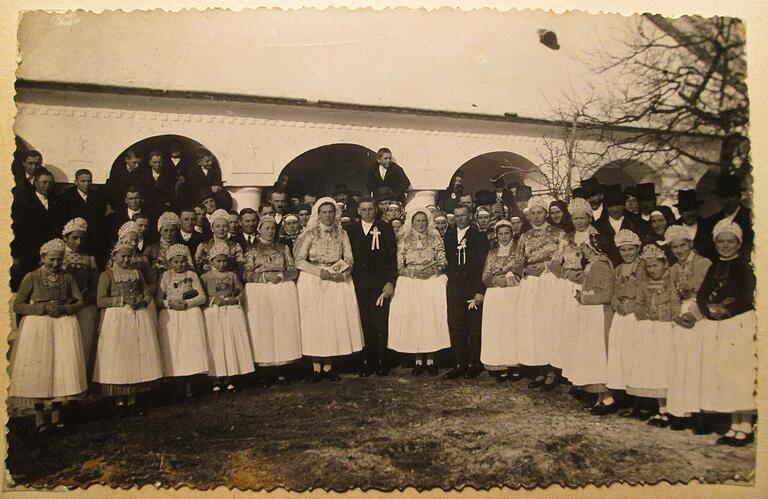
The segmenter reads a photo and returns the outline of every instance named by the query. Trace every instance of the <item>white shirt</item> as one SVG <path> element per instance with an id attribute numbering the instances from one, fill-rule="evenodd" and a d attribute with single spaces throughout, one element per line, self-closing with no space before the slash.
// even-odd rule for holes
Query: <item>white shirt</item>
<path id="1" fill-rule="evenodd" d="M 246 242 L 250 245 L 254 244 L 255 238 L 256 240 L 256 235 L 254 234 L 249 234 L 243 233 L 243 236 Z"/>
<path id="2" fill-rule="evenodd" d="M 76 191 L 80 196 L 83 200 L 83 201 L 87 202 L 88 195 L 84 193 L 80 190 L 76 188 Z"/>
<path id="3" fill-rule="evenodd" d="M 40 193 L 36 191 L 35 192 L 35 193 L 37 197 L 43 205 L 46 210 L 48 210 L 49 206 L 48 198 Z"/>
<path id="4" fill-rule="evenodd" d="M 157 181 L 159 177 L 159 173 L 154 170 L 152 170 L 152 175 L 154 180 Z"/>
<path id="5" fill-rule="evenodd" d="M 199 233 L 203 233 L 203 231 L 202 227 L 196 226 L 195 225 L 194 230 Z"/>
<path id="6" fill-rule="evenodd" d="M 650 214 L 646 215 L 645 214 L 641 214 L 641 218 L 646 221 L 649 221 L 650 219 Z"/>
<path id="7" fill-rule="evenodd" d="M 135 211 L 129 208 L 127 208 L 128 218 L 128 220 L 132 220 L 134 215 L 138 213 L 139 213 L 139 211 Z"/>
<path id="8" fill-rule="evenodd" d="M 593 219 L 596 220 L 600 218 L 602 214 L 604 206 L 601 204 L 598 208 L 593 210 Z"/>
<path id="9" fill-rule="evenodd" d="M 624 219 L 623 215 L 621 218 L 617 220 L 611 217 L 608 217 L 609 222 L 615 233 L 618 233 L 621 228 L 622 223 Z"/>
<path id="10" fill-rule="evenodd" d="M 181 158 L 173 158 L 172 156 L 171 160 L 174 165 L 174 166 L 178 166 L 179 163 Z"/>
<path id="11" fill-rule="evenodd" d="M 279 224 L 281 223 L 283 216 L 284 215 L 275 212 L 273 215 L 274 218 L 276 223 Z"/>
<path id="12" fill-rule="evenodd" d="M 723 218 L 723 220 L 727 220 L 729 223 L 733 223 L 734 220 L 737 215 L 740 211 L 741 207 L 739 206 L 732 214 L 727 216 Z"/>
<path id="13" fill-rule="evenodd" d="M 379 165 L 379 169 L 380 177 L 383 179 L 381 180 L 385 179 L 386 173 L 387 175 L 388 168 L 384 168 L 383 166 Z"/>
<path id="14" fill-rule="evenodd" d="M 184 241 L 186 242 L 190 240 L 193 234 L 193 233 L 190 232 L 180 231 L 181 236 Z"/>
<path id="15" fill-rule="evenodd" d="M 144 239 L 142 238 L 140 238 L 137 244 L 137 249 L 140 251 L 142 251 L 144 246 Z"/>
<path id="16" fill-rule="evenodd" d="M 369 222 L 361 221 L 363 231 L 366 236 L 368 235 L 373 225 L 373 222 Z"/>
<path id="17" fill-rule="evenodd" d="M 465 227 L 466 228 L 461 229 L 457 227 L 457 240 L 459 244 L 464 239 L 469 228 L 469 226 Z"/>

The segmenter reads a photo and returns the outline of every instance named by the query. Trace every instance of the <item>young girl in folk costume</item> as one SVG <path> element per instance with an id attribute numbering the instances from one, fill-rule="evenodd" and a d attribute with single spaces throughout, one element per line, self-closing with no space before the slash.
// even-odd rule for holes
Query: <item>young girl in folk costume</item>
<path id="1" fill-rule="evenodd" d="M 211 216 L 211 230 L 213 234 L 213 238 L 201 243 L 197 248 L 194 261 L 200 274 L 207 272 L 211 269 L 211 265 L 208 253 L 210 249 L 215 243 L 220 242 L 227 245 L 229 252 L 228 271 L 241 272 L 244 262 L 242 249 L 238 243 L 233 239 L 228 239 L 229 229 L 228 211 L 221 209 L 217 209 Z"/>
<path id="2" fill-rule="evenodd" d="M 148 257 L 140 253 L 138 246 L 140 239 L 140 234 L 141 230 L 136 222 L 130 221 L 123 224 L 118 231 L 118 242 L 124 242 L 132 246 L 134 250 L 130 261 L 130 265 L 141 273 L 148 289 L 152 297 L 156 293 L 157 287 L 157 281 L 159 277 L 152 271 Z M 157 309 L 154 300 L 150 300 L 149 306 L 151 316 L 153 320 L 157 320 Z M 111 266 L 112 262 L 110 261 L 107 266 Z"/>
<path id="3" fill-rule="evenodd" d="M 208 255 L 213 268 L 201 277 L 208 299 L 208 305 L 204 311 L 208 345 L 209 361 L 209 376 L 214 376 L 213 393 L 220 394 L 224 385 L 228 392 L 235 392 L 236 386 L 230 377 L 254 372 L 253 359 L 245 316 L 241 304 L 243 286 L 236 274 L 228 270 L 229 247 L 222 243 L 217 243 L 210 248 Z"/>
<path id="4" fill-rule="evenodd" d="M 561 368 L 563 376 L 568 377 L 567 373 L 571 367 L 568 362 L 574 360 L 573 354 L 578 335 L 573 326 L 583 309 L 574 298 L 576 292 L 582 288 L 585 261 L 582 249 L 583 245 L 590 242 L 590 238 L 593 234 L 597 234 L 597 230 L 592 226 L 592 209 L 588 202 L 581 198 L 574 198 L 566 208 L 570 214 L 568 218 L 569 223 L 573 223 L 573 230 L 565 234 L 560 241 L 558 249 L 549 263 L 549 269 L 554 276 L 558 277 L 564 290 L 557 294 L 550 296 L 548 302 L 553 310 L 557 310 L 561 318 L 561 326 L 550 333 L 555 336 L 556 344 L 550 352 L 552 364 Z M 556 200 L 550 203 L 550 210 L 555 206 L 558 210 L 564 205 Z M 562 216 L 557 219 L 562 221 Z"/>
<path id="5" fill-rule="evenodd" d="M 685 418 L 700 412 L 701 376 L 702 367 L 701 362 L 703 341 L 702 328 L 693 328 L 694 323 L 702 318 L 696 300 L 697 293 L 711 264 L 710 260 L 697 254 L 693 249 L 690 232 L 681 225 L 672 225 L 664 232 L 667 244 L 676 259 L 676 263 L 670 268 L 674 288 L 682 302 L 681 313 L 676 319 L 672 329 L 672 352 L 669 370 L 669 384 L 667 396 L 667 411 L 673 416 L 671 426 L 675 430 L 682 430 L 685 426 Z M 697 417 L 697 434 L 704 430 L 702 418 Z"/>
<path id="6" fill-rule="evenodd" d="M 297 289 L 294 281 L 299 274 L 288 246 L 275 240 L 277 225 L 274 218 L 270 216 L 263 216 L 257 225 L 258 241 L 246 252 L 244 278 L 247 283 L 245 287 L 245 301 L 254 361 L 261 367 L 270 367 L 277 373 L 276 382 L 283 384 L 288 382 L 287 374 L 277 367 L 300 360 L 302 356 L 299 306 Z M 261 379 L 263 384 L 270 384 L 272 380 Z"/>
<path id="7" fill-rule="evenodd" d="M 191 256 L 186 245 L 174 244 L 167 251 L 166 256 L 171 268 L 162 275 L 156 297 L 157 306 L 161 309 L 158 320 L 158 333 L 163 363 L 164 376 L 184 378 L 185 384 L 185 396 L 189 401 L 196 397 L 191 376 L 208 372 L 209 368 L 205 321 L 201 308 L 206 302 L 206 295 L 199 278 L 192 268 Z"/>
<path id="8" fill-rule="evenodd" d="M 300 310 L 302 345 L 302 353 L 313 358 L 313 381 L 319 381 L 323 376 L 335 382 L 341 379 L 332 368 L 331 358 L 360 351 L 363 347 L 362 330 L 353 282 L 350 278 L 353 259 L 350 243 L 347 233 L 341 229 L 336 204 L 332 198 L 323 197 L 314 205 L 307 227 L 297 241 L 294 250 L 297 268 L 301 271 L 297 282 Z"/>
<path id="9" fill-rule="evenodd" d="M 755 276 L 747 259 L 741 254 L 742 230 L 739 225 L 724 219 L 717 223 L 712 231 L 718 258 L 709 269 L 697 294 L 699 308 L 706 319 L 696 323 L 695 328 L 703 329 L 701 392 L 701 410 L 731 414 L 731 426 L 727 433 L 718 439 L 716 443 L 733 446 L 744 446 L 754 441 L 752 418 L 757 414 L 754 397 L 757 363 L 756 328 L 754 306 Z"/>
<path id="10" fill-rule="evenodd" d="M 83 297 L 84 305 L 77 313 L 77 318 L 80 328 L 84 354 L 84 358 L 88 375 L 92 374 L 93 361 L 95 353 L 95 336 L 98 317 L 98 310 L 96 304 L 96 294 L 99 276 L 99 272 L 95 257 L 79 252 L 85 238 L 88 226 L 86 221 L 81 218 L 76 218 L 69 221 L 64 227 L 62 233 L 63 239 L 66 244 L 62 269 L 73 277 Z"/>
<path id="11" fill-rule="evenodd" d="M 573 324 L 573 341 L 570 345 L 572 349 L 568 356 L 568 368 L 566 375 L 575 387 L 585 392 L 597 394 L 597 400 L 590 412 L 595 415 L 604 415 L 615 411 L 616 405 L 612 396 L 606 385 L 607 377 L 607 341 L 613 312 L 610 306 L 614 288 L 614 272 L 612 264 L 604 252 L 603 242 L 598 234 L 591 234 L 588 241 L 581 243 L 582 253 L 586 262 L 583 272 L 581 289 L 577 290 L 575 298 L 580 307 Z"/>
<path id="12" fill-rule="evenodd" d="M 142 413 L 136 409 L 136 394 L 150 390 L 152 382 L 163 376 L 156 327 L 156 319 L 148 305 L 152 300 L 152 296 L 142 274 L 134 266 L 135 247 L 126 241 L 119 241 L 112 250 L 111 265 L 100 275 L 97 290 L 97 306 L 103 310 L 94 369 L 93 381 L 101 385 L 102 393 L 106 396 L 114 398 L 117 415 L 121 416 L 131 412 Z"/>
<path id="13" fill-rule="evenodd" d="M 405 224 L 398 237 L 397 247 L 398 277 L 396 289 L 390 304 L 388 348 L 398 352 L 415 354 L 415 365 L 411 374 L 418 376 L 426 372 L 433 376 L 438 374 L 438 368 L 434 361 L 434 352 L 451 347 L 447 318 L 447 307 L 446 290 L 447 278 L 443 272 L 447 264 L 443 240 L 431 222 L 431 212 L 422 208 L 408 215 Z"/>
<path id="14" fill-rule="evenodd" d="M 80 328 L 75 314 L 83 305 L 83 299 L 73 277 L 63 271 L 62 267 L 66 245 L 61 239 L 54 239 L 44 244 L 40 250 L 42 265 L 24 277 L 16 294 L 13 307 L 15 313 L 22 315 L 17 336 L 11 348 L 9 395 L 13 404 L 33 403 L 35 412 L 35 422 L 38 432 L 45 432 L 50 428 L 45 421 L 44 411 L 46 402 L 51 403 L 51 425 L 60 429 L 64 428 L 60 413 L 62 402 L 79 397 L 87 388 L 87 382 Z"/>
<path id="15" fill-rule="evenodd" d="M 626 347 L 625 336 L 637 328 L 637 321 L 634 315 L 638 281 L 643 270 L 643 263 L 639 256 L 641 242 L 637 234 L 627 229 L 621 229 L 614 235 L 614 242 L 623 261 L 613 270 L 615 275 L 613 296 L 611 302 L 611 307 L 614 313 L 611 323 L 608 340 L 607 386 L 612 389 L 626 391 L 626 379 L 628 365 L 624 361 Z M 646 419 L 651 415 L 634 406 L 621 411 L 619 415 L 623 417 L 642 417 Z"/>
<path id="16" fill-rule="evenodd" d="M 570 290 L 570 286 L 548 271 L 548 264 L 557 250 L 565 233 L 547 222 L 549 201 L 540 196 L 530 199 L 528 205 L 531 228 L 523 234 L 518 242 L 518 257 L 524 264 L 523 279 L 516 301 L 509 305 L 514 308 L 514 316 L 518 318 L 514 329 L 521 365 L 533 367 L 537 375 L 529 384 L 529 388 L 541 387 L 542 391 L 549 391 L 557 387 L 558 379 L 556 367 L 551 365 L 553 357 L 552 351 L 563 347 L 558 344 L 562 319 L 559 314 L 553 314 L 550 305 L 553 297 L 566 295 Z"/>
<path id="17" fill-rule="evenodd" d="M 158 218 L 157 227 L 161 239 L 147 248 L 143 253 L 147 259 L 155 281 L 156 282 L 164 272 L 170 268 L 165 256 L 168 248 L 172 245 L 178 242 L 179 237 L 180 217 L 172 212 L 165 212 Z"/>
<path id="18" fill-rule="evenodd" d="M 517 247 L 513 240 L 512 225 L 509 221 L 501 219 L 495 225 L 497 245 L 488 251 L 483 271 L 483 281 L 487 288 L 483 305 L 483 317 L 481 333 L 481 361 L 490 373 L 497 373 L 496 379 L 499 383 L 510 380 L 517 381 L 522 377 L 514 368 L 519 362 L 517 347 L 514 341 L 514 336 L 510 330 L 510 325 L 515 323 L 516 319 L 512 314 L 513 310 L 509 305 L 518 299 L 519 285 L 523 270 L 522 263 L 517 258 Z"/>
<path id="19" fill-rule="evenodd" d="M 643 248 L 640 257 L 644 263 L 644 272 L 640 273 L 635 306 L 636 328 L 626 333 L 624 338 L 625 346 L 623 361 L 627 366 L 625 383 L 627 393 L 643 400 L 638 402 L 651 410 L 653 415 L 647 424 L 662 427 L 668 426 L 669 420 L 666 410 L 666 401 L 671 353 L 673 320 L 680 314 L 681 302 L 672 282 L 668 261 L 663 250 L 655 244 L 649 244 Z M 658 410 L 654 407 L 653 398 L 658 402 Z"/>

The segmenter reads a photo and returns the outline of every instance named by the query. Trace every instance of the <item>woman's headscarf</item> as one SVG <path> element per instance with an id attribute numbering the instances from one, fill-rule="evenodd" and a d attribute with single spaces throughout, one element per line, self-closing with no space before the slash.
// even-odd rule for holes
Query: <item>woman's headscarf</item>
<path id="1" fill-rule="evenodd" d="M 425 208 L 416 208 L 413 212 L 409 212 L 406 216 L 403 226 L 399 232 L 399 238 L 403 239 L 410 236 L 414 232 L 413 227 L 413 218 L 419 213 L 423 213 L 427 218 L 427 227 L 425 233 L 427 235 L 437 237 L 441 237 L 438 230 L 435 228 L 431 212 Z"/>
<path id="2" fill-rule="evenodd" d="M 567 233 L 574 232 L 575 229 L 573 225 L 571 215 L 568 208 L 568 204 L 562 200 L 556 199 L 550 202 L 549 207 L 551 210 L 551 207 L 556 206 L 560 209 L 563 214 L 562 219 L 559 223 L 554 223 L 548 213 L 547 217 L 547 221 L 552 225 L 556 227 L 561 229 Z"/>
<path id="3" fill-rule="evenodd" d="M 334 221 L 331 227 L 340 228 L 340 223 L 341 213 L 337 206 L 335 199 L 326 196 L 319 199 L 314 205 L 305 229 L 309 230 L 317 228 L 320 226 L 319 217 L 319 208 L 327 204 L 334 206 L 335 214 Z"/>

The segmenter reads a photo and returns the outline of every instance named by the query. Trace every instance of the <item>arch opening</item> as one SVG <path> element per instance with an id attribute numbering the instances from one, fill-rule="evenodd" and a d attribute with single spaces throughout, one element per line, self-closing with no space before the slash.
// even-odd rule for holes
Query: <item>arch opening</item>
<path id="1" fill-rule="evenodd" d="M 478 155 L 462 164 L 451 176 L 451 184 L 459 171 L 464 174 L 463 180 L 464 192 L 474 195 L 480 189 L 494 189 L 490 180 L 502 174 L 507 185 L 521 184 L 529 185 L 536 191 L 542 189 L 541 172 L 538 166 L 523 156 L 509 151 L 496 151 Z"/>

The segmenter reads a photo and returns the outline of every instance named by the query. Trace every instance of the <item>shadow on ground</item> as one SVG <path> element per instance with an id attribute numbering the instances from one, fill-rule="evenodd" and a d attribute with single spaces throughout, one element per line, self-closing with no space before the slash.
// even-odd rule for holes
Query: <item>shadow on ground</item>
<path id="1" fill-rule="evenodd" d="M 80 407 L 87 413 L 75 432 L 39 438 L 30 418 L 13 418 L 9 424 L 9 470 L 15 484 L 42 487 L 61 485 L 76 487 L 100 484 L 123 487 L 149 484 L 170 487 L 184 484 L 204 489 L 222 485 L 246 489 L 371 488 L 388 490 L 412 486 L 422 489 L 440 487 L 544 486 L 555 483 L 573 486 L 621 481 L 633 483 L 686 482 L 694 478 L 707 482 L 752 479 L 755 461 L 754 446 L 739 449 L 713 445 L 717 435 L 702 436 L 651 427 L 639 421 L 610 416 L 595 417 L 585 413 L 564 387 L 547 394 L 529 391 L 523 384 L 498 384 L 485 374 L 476 380 L 455 382 L 427 377 L 413 378 L 402 368 L 388 377 L 363 379 L 351 376 L 338 383 L 305 384 L 248 390 L 233 396 L 205 396 L 197 403 L 159 403 L 145 416 L 117 420 L 101 414 L 98 404 Z"/>

